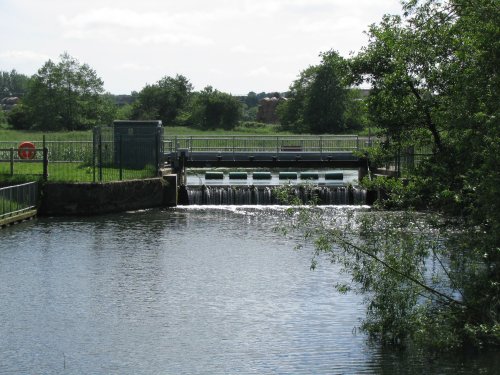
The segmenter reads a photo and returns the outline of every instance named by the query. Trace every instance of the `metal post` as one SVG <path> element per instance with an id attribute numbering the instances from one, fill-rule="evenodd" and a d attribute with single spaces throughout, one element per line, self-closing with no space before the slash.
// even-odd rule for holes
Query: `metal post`
<path id="1" fill-rule="evenodd" d="M 12 207 L 13 201 L 12 193 L 13 189 L 12 188 L 8 190 L 9 192 L 9 212 L 12 212 L 13 211 Z"/>
<path id="2" fill-rule="evenodd" d="M 156 176 L 159 176 L 160 170 L 160 166 L 159 157 L 160 149 L 159 151 L 160 146 L 159 139 L 160 139 L 159 134 L 159 130 L 158 128 L 155 134 L 155 158 L 156 172 Z"/>
<path id="3" fill-rule="evenodd" d="M 99 182 L 102 182 L 103 178 L 102 167 L 102 141 L 101 132 L 99 132 L 98 141 L 98 160 L 99 178 Z"/>
<path id="4" fill-rule="evenodd" d="M 92 153 L 93 155 L 92 160 L 93 178 L 93 182 L 96 182 L 96 162 L 95 164 L 96 158 L 96 148 L 95 150 L 96 142 L 96 137 L 97 129 L 95 126 L 93 129 L 93 142 Z"/>
<path id="5" fill-rule="evenodd" d="M 122 158 L 122 151 L 123 147 L 122 138 L 122 134 L 119 134 L 119 180 L 121 181 L 123 178 Z"/>
<path id="6" fill-rule="evenodd" d="M 48 149 L 47 147 L 43 147 L 43 180 L 46 182 L 48 179 Z"/>
<path id="7" fill-rule="evenodd" d="M 14 148 L 10 148 L 10 175 L 13 176 L 14 174 Z"/>
<path id="8" fill-rule="evenodd" d="M 43 136 L 42 142 L 43 152 L 43 173 L 42 171 L 43 177 L 42 176 L 44 182 L 45 180 L 45 183 L 48 179 L 48 149 L 46 146 L 46 139 L 44 134 Z"/>

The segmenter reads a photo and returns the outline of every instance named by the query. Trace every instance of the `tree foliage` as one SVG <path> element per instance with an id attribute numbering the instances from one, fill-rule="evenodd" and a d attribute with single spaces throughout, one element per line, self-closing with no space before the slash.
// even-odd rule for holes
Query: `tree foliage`
<path id="1" fill-rule="evenodd" d="M 219 129 L 230 130 L 235 128 L 241 118 L 242 110 L 242 105 L 236 98 L 229 94 L 221 92 L 212 88 L 211 86 L 208 86 L 194 96 L 191 106 L 191 115 L 189 121 L 194 127 L 198 127 L 205 130 L 210 129 Z"/>
<path id="2" fill-rule="evenodd" d="M 138 93 L 137 98 L 133 106 L 132 119 L 153 120 L 161 120 L 164 125 L 176 124 L 179 115 L 185 110 L 190 98 L 193 87 L 187 78 L 181 75 L 177 75 L 174 77 L 164 77 L 155 84 L 151 85 L 147 85 Z"/>
<path id="3" fill-rule="evenodd" d="M 499 109 L 499 80 L 500 8 L 495 0 L 452 0 L 445 2 L 430 0 L 426 1 L 409 1 L 404 4 L 405 18 L 386 16 L 380 24 L 371 26 L 369 45 L 352 61 L 356 71 L 373 86 L 369 102 L 371 120 L 381 129 L 386 140 L 383 148 L 388 152 L 411 145 L 432 144 L 433 154 L 410 179 L 410 195 L 422 197 L 419 201 L 428 207 L 442 209 L 451 214 L 460 216 L 469 229 L 460 244 L 472 260 L 464 271 L 467 276 L 463 296 L 468 302 L 460 321 L 462 334 L 466 328 L 487 340 L 499 342 L 500 288 L 500 202 L 498 198 L 500 178 L 498 171 L 500 136 Z"/>
<path id="4" fill-rule="evenodd" d="M 24 96 L 27 92 L 29 77 L 23 74 L 18 73 L 15 69 L 10 72 L 2 71 L 0 73 L 0 99 L 13 96 L 20 97 Z"/>
<path id="5" fill-rule="evenodd" d="M 353 284 L 339 288 L 356 287 L 367 296 L 367 315 L 364 325 L 368 332 L 386 342 L 404 343 L 417 342 L 444 349 L 471 345 L 477 347 L 500 345 L 500 175 L 498 167 L 500 151 L 499 92 L 500 9 L 496 0 L 412 0 L 403 2 L 404 16 L 385 16 L 380 23 L 370 27 L 368 45 L 349 62 L 356 83 L 368 82 L 372 87 L 368 101 L 370 121 L 379 129 L 384 139 L 380 148 L 371 154 L 389 155 L 408 146 L 431 145 L 432 153 L 406 181 L 384 180 L 383 186 L 389 194 L 389 204 L 399 208 L 413 206 L 444 212 L 442 219 L 429 222 L 414 213 L 395 216 L 366 214 L 345 223 L 335 222 L 336 218 L 297 214 L 297 226 L 302 229 L 305 237 L 315 241 L 318 255 L 325 254 L 351 274 Z"/>
<path id="6" fill-rule="evenodd" d="M 484 272 L 481 255 L 470 251 L 464 240 L 469 234 L 462 226 L 449 227 L 444 217 L 407 211 L 397 212 L 385 211 L 341 210 L 333 213 L 312 207 L 295 206 L 286 210 L 292 224 L 281 228 L 285 231 L 296 230 L 306 241 L 316 244 L 310 268 L 316 268 L 324 258 L 340 266 L 341 272 L 351 276 L 351 281 L 334 285 L 340 293 L 353 292 L 363 294 L 366 304 L 366 316 L 362 323 L 363 330 L 383 343 L 405 346 L 417 345 L 423 347 L 441 350 L 455 349 L 468 345 L 478 347 L 498 344 L 500 332 L 497 324 L 478 324 L 477 320 L 486 309 L 477 301 L 473 281 Z"/>
<path id="7" fill-rule="evenodd" d="M 347 131 L 349 125 L 355 127 L 359 125 L 359 121 L 355 118 L 363 108 L 358 106 L 358 111 L 353 110 L 356 108 L 354 101 L 357 99 L 350 94 L 350 78 L 348 62 L 335 51 L 330 51 L 321 55 L 322 61 L 318 66 L 312 66 L 301 72 L 299 78 L 291 85 L 288 100 L 280 105 L 279 112 L 281 124 L 284 129 L 299 132 L 307 132 L 319 134 L 324 133 L 341 133 Z M 349 122 L 347 120 L 348 109 L 352 109 L 349 113 Z"/>
<path id="8" fill-rule="evenodd" d="M 24 124 L 22 121 L 14 122 L 14 126 L 44 130 L 74 130 L 87 129 L 97 125 L 108 123 L 113 119 L 114 106 L 104 96 L 103 82 L 97 75 L 95 71 L 86 64 L 80 64 L 77 60 L 66 53 L 60 55 L 60 61 L 56 63 L 50 60 L 46 62 L 30 80 L 29 89 L 23 101 L 23 114 L 16 114 L 18 120 L 24 118 Z"/>

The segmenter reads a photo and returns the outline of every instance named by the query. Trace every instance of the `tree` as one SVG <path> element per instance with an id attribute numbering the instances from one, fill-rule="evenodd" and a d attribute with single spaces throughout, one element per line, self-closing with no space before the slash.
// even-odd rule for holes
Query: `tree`
<path id="1" fill-rule="evenodd" d="M 26 93 L 28 86 L 29 77 L 23 74 L 18 73 L 15 69 L 10 72 L 2 71 L 0 73 L 0 99 L 13 96 L 19 97 L 23 97 Z"/>
<path id="2" fill-rule="evenodd" d="M 24 108 L 27 112 L 26 117 L 29 123 L 23 126 L 44 130 L 73 130 L 88 129 L 94 126 L 109 122 L 113 118 L 114 107 L 104 95 L 103 81 L 97 75 L 95 71 L 86 64 L 80 64 L 77 60 L 66 53 L 60 55 L 60 62 L 56 64 L 50 60 L 46 62 L 30 80 L 28 92 L 23 101 Z"/>
<path id="3" fill-rule="evenodd" d="M 454 262 L 459 254 L 464 259 L 457 277 L 462 288 L 461 301 L 465 304 L 457 311 L 445 305 L 439 307 L 453 318 L 453 330 L 463 344 L 469 340 L 476 344 L 499 343 L 500 289 L 500 202 L 498 198 L 500 179 L 498 168 L 500 147 L 499 92 L 500 84 L 498 76 L 500 28 L 500 10 L 495 0 L 454 0 L 443 2 L 436 0 L 404 2 L 405 17 L 385 16 L 381 23 L 370 27 L 370 42 L 352 62 L 353 70 L 372 85 L 369 104 L 371 120 L 381 129 L 386 140 L 382 148 L 389 153 L 407 146 L 432 145 L 433 153 L 409 179 L 407 193 L 402 202 L 417 202 L 422 207 L 442 210 L 463 223 L 461 239 L 457 248 L 446 257 Z"/>
<path id="4" fill-rule="evenodd" d="M 249 92 L 245 98 L 245 104 L 250 108 L 256 107 L 258 106 L 258 102 L 259 100 L 256 93 L 252 91 L 250 92 Z"/>
<path id="5" fill-rule="evenodd" d="M 136 103 L 135 101 L 132 116 L 135 119 L 150 119 L 161 120 L 164 125 L 174 124 L 179 116 L 185 109 L 188 103 L 193 87 L 187 78 L 181 75 L 176 75 L 176 77 L 164 77 L 155 84 L 151 85 L 147 85 L 138 93 Z"/>
<path id="6" fill-rule="evenodd" d="M 313 81 L 314 80 L 317 68 L 313 66 L 308 68 L 301 72 L 298 79 L 293 82 L 287 95 L 287 101 L 284 101 L 279 104 L 277 110 L 278 116 L 283 130 L 292 131 L 299 133 L 304 132 L 308 132 L 308 125 L 304 123 L 303 113 L 308 90 Z"/>
<path id="7" fill-rule="evenodd" d="M 230 130 L 235 128 L 241 118 L 242 110 L 242 105 L 236 98 L 229 94 L 214 90 L 211 86 L 207 86 L 200 92 L 196 94 L 193 100 L 190 122 L 196 127 L 203 129 L 219 129 Z"/>
<path id="8" fill-rule="evenodd" d="M 316 68 L 314 79 L 307 91 L 303 112 L 304 122 L 308 124 L 309 130 L 313 133 L 336 133 L 343 132 L 345 128 L 344 114 L 345 115 L 348 87 L 346 80 L 347 74 L 347 65 L 345 60 L 335 51 L 330 51 L 322 55 L 322 63 Z"/>
<path id="9" fill-rule="evenodd" d="M 349 101 L 353 100 L 349 94 L 349 67 L 346 60 L 333 50 L 328 52 L 321 54 L 322 60 L 318 66 L 312 66 L 301 72 L 299 77 L 291 86 L 287 101 L 281 104 L 278 111 L 283 129 L 299 132 L 324 133 L 339 133 L 347 130 L 345 113 L 349 105 Z"/>
<path id="10" fill-rule="evenodd" d="M 326 254 L 352 276 L 352 285 L 339 285 L 339 291 L 355 287 L 366 296 L 368 309 L 364 327 L 369 333 L 385 342 L 400 344 L 417 342 L 442 349 L 470 346 L 479 347 L 500 347 L 500 218 L 500 175 L 498 168 L 500 151 L 499 88 L 500 9 L 496 0 L 410 0 L 403 3 L 404 16 L 385 16 L 380 24 L 370 26 L 368 45 L 350 61 L 353 72 L 359 75 L 357 83 L 368 82 L 372 87 L 368 103 L 370 119 L 381 131 L 385 139 L 379 151 L 390 153 L 407 146 L 431 145 L 432 153 L 406 180 L 386 179 L 369 183 L 389 191 L 389 202 L 399 209 L 416 207 L 435 210 L 443 215 L 426 217 L 408 210 L 402 214 L 366 213 L 350 221 L 302 212 L 294 213 L 294 226 L 302 228 L 304 236 L 316 243 L 317 255 Z"/>
<path id="11" fill-rule="evenodd" d="M 407 1 L 404 6 L 406 18 L 385 16 L 380 25 L 370 26 L 370 43 L 353 61 L 353 68 L 373 86 L 369 100 L 370 118 L 376 126 L 382 129 L 386 140 L 385 147 L 388 152 L 411 145 L 432 144 L 433 155 L 419 175 L 428 177 L 421 181 L 430 205 L 440 205 L 464 214 L 481 211 L 490 212 L 494 204 L 486 203 L 482 197 L 492 198 L 496 191 L 493 187 L 498 181 L 498 173 L 491 173 L 498 158 L 498 143 L 500 128 L 498 112 L 499 87 L 498 68 L 500 61 L 498 49 L 500 11 L 495 1 L 485 0 L 464 1 L 455 0 L 444 3 L 434 0 L 422 1 Z"/>

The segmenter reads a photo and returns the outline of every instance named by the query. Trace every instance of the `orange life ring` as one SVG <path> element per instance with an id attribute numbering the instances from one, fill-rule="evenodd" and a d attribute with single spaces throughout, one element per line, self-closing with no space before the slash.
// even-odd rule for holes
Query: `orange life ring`
<path id="1" fill-rule="evenodd" d="M 32 159 L 35 157 L 36 153 L 36 148 L 34 144 L 30 142 L 23 142 L 19 145 L 18 150 L 18 154 L 21 159 Z"/>

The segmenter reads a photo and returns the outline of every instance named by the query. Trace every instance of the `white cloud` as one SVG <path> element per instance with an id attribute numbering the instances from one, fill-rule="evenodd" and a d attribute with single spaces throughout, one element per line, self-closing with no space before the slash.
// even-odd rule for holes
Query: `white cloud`
<path id="1" fill-rule="evenodd" d="M 27 50 L 8 50 L 10 51 L 0 52 L 0 58 L 8 60 L 20 61 L 39 62 L 43 62 L 49 60 L 51 57 L 45 54 Z"/>
<path id="2" fill-rule="evenodd" d="M 231 48 L 231 52 L 243 54 L 252 54 L 256 53 L 256 51 L 245 45 L 241 44 Z"/>
<path id="3" fill-rule="evenodd" d="M 321 20 L 319 21 L 311 19 L 301 19 L 299 23 L 295 26 L 296 30 L 300 32 L 313 33 L 336 32 L 343 31 L 362 30 L 366 25 L 363 24 L 359 18 L 353 17 L 343 17 L 329 20 Z"/>
<path id="4" fill-rule="evenodd" d="M 214 41 L 208 38 L 202 36 L 185 34 L 180 35 L 172 34 L 165 33 L 165 34 L 146 35 L 138 37 L 129 37 L 126 42 L 137 45 L 152 44 L 171 44 L 175 45 L 178 44 L 189 45 L 206 46 L 213 45 Z"/>
<path id="5" fill-rule="evenodd" d="M 271 76 L 272 74 L 270 70 L 267 66 L 262 66 L 258 68 L 251 70 L 250 71 L 248 74 L 250 76 L 256 77 L 267 76 Z"/>
<path id="6" fill-rule="evenodd" d="M 190 14 L 171 14 L 167 12 L 140 12 L 129 9 L 102 8 L 91 10 L 73 17 L 61 16 L 60 21 L 66 39 L 96 40 L 137 45 L 162 44 L 212 45 L 215 41 L 195 30 L 200 29 L 201 21 L 209 19 L 211 15 L 202 15 L 198 13 Z"/>
<path id="7" fill-rule="evenodd" d="M 352 50 L 357 52 L 367 39 L 362 33 L 371 23 L 379 21 L 384 13 L 394 13 L 400 9 L 399 0 L 184 0 L 44 0 L 0 0 L 9 2 L 8 11 L 0 13 L 0 33 L 5 36 L 0 47 L 0 61 L 2 66 L 20 69 L 29 74 L 33 73 L 50 57 L 55 57 L 65 51 L 91 65 L 106 83 L 106 89 L 115 93 L 139 90 L 148 82 L 156 81 L 165 75 L 183 74 L 198 88 L 208 85 L 235 93 L 266 90 L 284 91 L 302 70 L 319 62 L 319 52 L 334 49 L 345 55 Z"/>
<path id="8" fill-rule="evenodd" d="M 149 71 L 153 68 L 149 65 L 145 65 L 134 63 L 123 63 L 119 65 L 118 64 L 117 69 L 124 70 L 140 72 Z"/>

